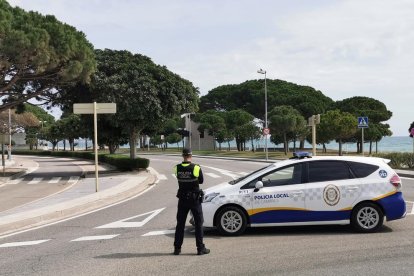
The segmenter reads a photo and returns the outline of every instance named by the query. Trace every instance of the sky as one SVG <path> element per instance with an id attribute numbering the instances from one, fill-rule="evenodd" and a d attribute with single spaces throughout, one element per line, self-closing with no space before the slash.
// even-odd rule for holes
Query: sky
<path id="1" fill-rule="evenodd" d="M 55 16 L 59 20 L 75 27 L 86 34 L 87 39 L 98 49 L 127 50 L 149 56 L 155 63 L 166 66 L 172 71 L 191 81 L 199 89 L 201 95 L 220 85 L 241 83 L 247 80 L 264 78 L 256 72 L 260 68 L 266 70 L 268 79 L 279 79 L 316 88 L 335 101 L 355 96 L 371 97 L 384 103 L 393 114 L 392 118 L 388 121 L 395 136 L 407 136 L 410 123 L 414 121 L 414 113 L 411 106 L 414 102 L 414 1 L 410 0 L 219 0 L 14 0 L 7 0 L 11 5 Z"/>

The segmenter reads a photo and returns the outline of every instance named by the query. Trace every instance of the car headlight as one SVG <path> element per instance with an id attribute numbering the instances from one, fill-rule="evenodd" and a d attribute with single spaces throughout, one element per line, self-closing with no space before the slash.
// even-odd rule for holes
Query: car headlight
<path id="1" fill-rule="evenodd" d="M 203 202 L 210 202 L 216 197 L 220 194 L 218 193 L 211 193 L 206 195 L 205 194 Z"/>

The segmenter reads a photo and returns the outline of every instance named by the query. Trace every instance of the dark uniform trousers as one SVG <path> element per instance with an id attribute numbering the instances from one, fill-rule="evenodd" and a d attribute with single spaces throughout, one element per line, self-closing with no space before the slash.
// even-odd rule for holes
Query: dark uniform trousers
<path id="1" fill-rule="evenodd" d="M 175 234 L 174 248 L 181 248 L 183 243 L 185 223 L 187 218 L 188 213 L 191 209 L 194 219 L 195 225 L 195 231 L 196 243 L 197 249 L 201 250 L 205 247 L 203 243 L 203 219 L 202 206 L 200 201 L 197 197 L 197 200 L 180 198 L 178 202 L 177 218 L 177 222 Z"/>

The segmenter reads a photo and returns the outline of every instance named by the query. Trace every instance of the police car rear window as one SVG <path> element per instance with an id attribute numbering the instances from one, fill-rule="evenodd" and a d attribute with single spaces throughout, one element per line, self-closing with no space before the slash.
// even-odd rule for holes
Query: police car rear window
<path id="1" fill-rule="evenodd" d="M 341 180 L 353 178 L 353 177 L 348 166 L 345 162 L 339 161 L 313 161 L 308 163 L 309 165 L 309 182 L 319 182 L 326 181 Z"/>
<path id="2" fill-rule="evenodd" d="M 377 170 L 378 170 L 379 166 L 370 164 L 355 162 L 353 162 L 349 161 L 348 163 L 355 176 L 358 178 L 362 178 L 366 177 L 371 174 Z"/>

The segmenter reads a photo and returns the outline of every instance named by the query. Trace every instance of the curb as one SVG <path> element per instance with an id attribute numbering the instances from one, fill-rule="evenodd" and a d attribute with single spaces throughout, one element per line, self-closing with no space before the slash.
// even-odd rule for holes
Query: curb
<path id="1" fill-rule="evenodd" d="M 137 185 L 133 184 L 137 182 L 137 179 L 132 179 L 128 180 L 123 183 L 116 186 L 97 193 L 60 203 L 54 205 L 16 214 L 6 216 L 2 217 L 2 221 L 0 223 L 0 237 L 11 234 L 15 232 L 21 231 L 51 223 L 64 219 L 79 215 L 119 202 L 142 192 L 150 188 L 154 183 L 156 179 L 154 175 L 147 173 L 146 178 Z"/>

